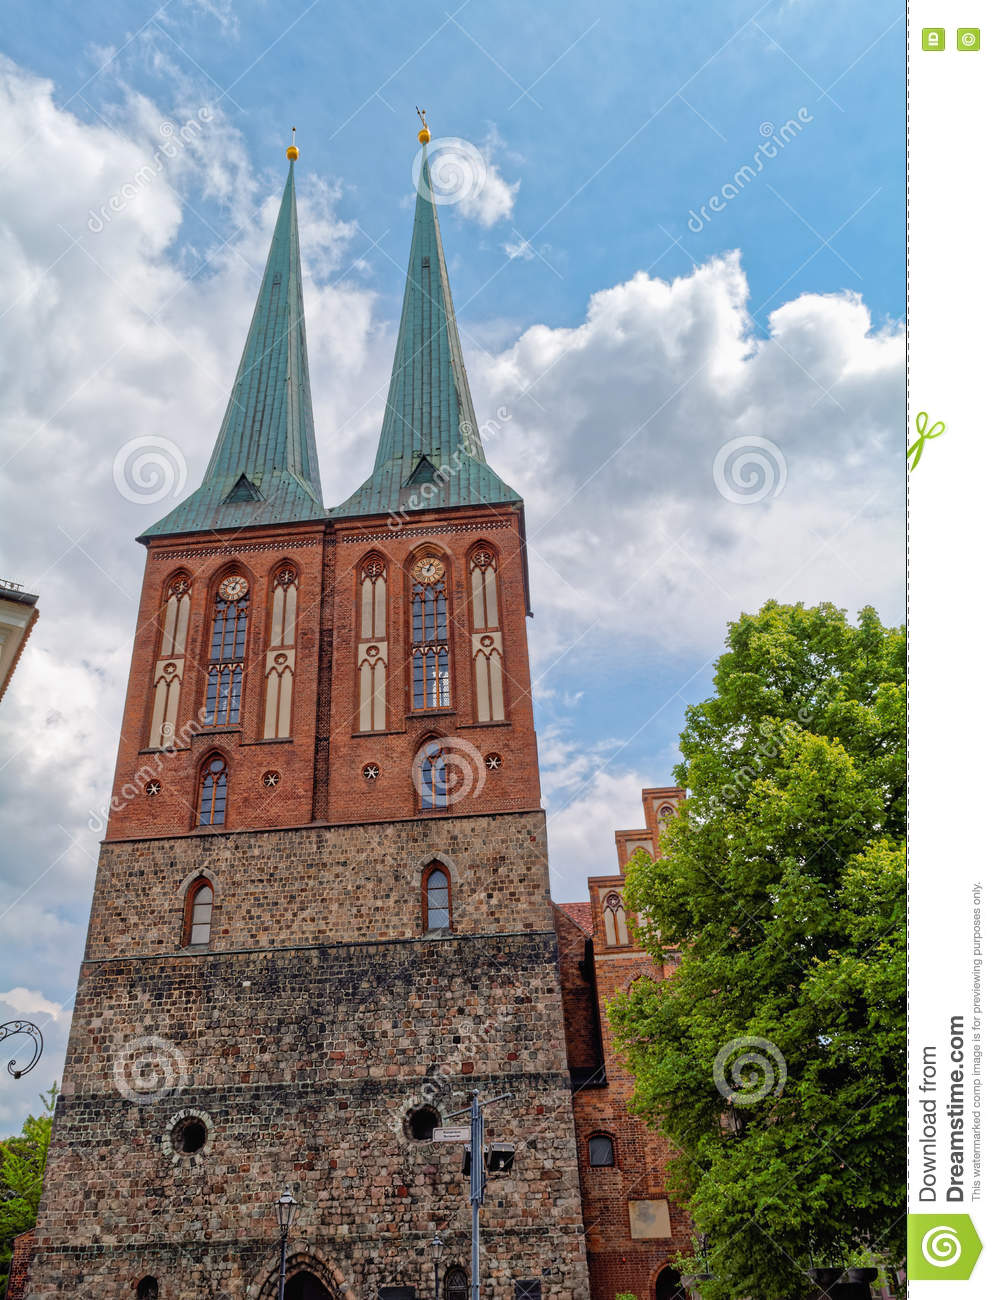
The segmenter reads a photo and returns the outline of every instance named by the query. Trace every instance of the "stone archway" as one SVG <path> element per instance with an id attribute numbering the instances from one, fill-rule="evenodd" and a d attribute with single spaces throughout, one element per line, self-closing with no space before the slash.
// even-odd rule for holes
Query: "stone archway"
<path id="1" fill-rule="evenodd" d="M 285 1300 L 333 1300 L 343 1294 L 337 1289 L 331 1292 L 309 1269 L 303 1269 L 288 1280 L 285 1290 Z"/>
<path id="2" fill-rule="evenodd" d="M 298 1250 L 288 1254 L 286 1277 L 285 1300 L 357 1300 L 357 1295 L 350 1287 L 340 1269 L 326 1264 L 314 1254 L 306 1250 Z M 248 1289 L 247 1294 L 253 1300 L 276 1300 L 279 1284 L 279 1266 L 268 1269 L 262 1276 L 257 1275 L 257 1282 Z"/>

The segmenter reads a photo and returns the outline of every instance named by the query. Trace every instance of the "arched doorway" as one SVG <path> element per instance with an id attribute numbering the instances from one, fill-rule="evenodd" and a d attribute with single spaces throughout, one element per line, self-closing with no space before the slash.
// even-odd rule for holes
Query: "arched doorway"
<path id="1" fill-rule="evenodd" d="M 287 1280 L 285 1291 L 285 1300 L 334 1300 L 334 1294 L 320 1280 L 307 1270 L 302 1270 Z"/>
<path id="2" fill-rule="evenodd" d="M 655 1300 L 685 1300 L 686 1293 L 681 1284 L 680 1275 L 676 1270 L 670 1267 L 666 1267 L 661 1271 L 656 1280 L 654 1295 Z"/>

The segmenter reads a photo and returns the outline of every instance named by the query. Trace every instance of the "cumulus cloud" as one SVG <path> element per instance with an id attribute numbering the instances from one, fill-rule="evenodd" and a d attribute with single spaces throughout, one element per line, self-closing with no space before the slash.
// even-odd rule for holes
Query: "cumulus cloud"
<path id="1" fill-rule="evenodd" d="M 748 277 L 734 252 L 668 282 L 642 273 L 592 296 L 584 323 L 558 329 L 536 324 L 498 354 L 473 356 L 475 402 L 480 416 L 505 406 L 511 414 L 489 445 L 489 455 L 528 502 L 534 603 L 540 614 L 533 642 L 541 663 L 578 639 L 612 645 L 613 656 L 642 648 L 651 657 L 716 652 L 727 620 L 775 595 L 784 600 L 835 600 L 851 609 L 871 602 L 898 616 L 898 580 L 901 566 L 903 335 L 892 323 L 873 328 L 868 309 L 854 294 L 804 295 L 770 313 L 764 333 L 749 313 Z"/>

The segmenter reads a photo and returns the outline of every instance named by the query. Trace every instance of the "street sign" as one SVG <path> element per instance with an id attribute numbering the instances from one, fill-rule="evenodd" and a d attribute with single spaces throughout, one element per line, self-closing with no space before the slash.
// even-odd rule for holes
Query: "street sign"
<path id="1" fill-rule="evenodd" d="M 432 1141 L 439 1142 L 465 1143 L 471 1141 L 471 1133 L 470 1126 L 460 1126 L 458 1127 L 435 1127 L 433 1130 Z"/>

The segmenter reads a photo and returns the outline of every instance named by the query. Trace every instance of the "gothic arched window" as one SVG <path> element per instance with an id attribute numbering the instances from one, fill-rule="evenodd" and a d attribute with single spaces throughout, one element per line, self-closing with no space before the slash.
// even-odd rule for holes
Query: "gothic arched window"
<path id="1" fill-rule="evenodd" d="M 447 1271 L 444 1284 L 444 1300 L 467 1300 L 469 1293 L 467 1273 L 460 1267 L 454 1267 Z"/>
<path id="2" fill-rule="evenodd" d="M 176 726 L 185 659 L 190 607 L 190 578 L 186 572 L 179 572 L 169 579 L 166 586 L 161 621 L 161 635 L 153 682 L 152 714 L 149 739 L 149 748 L 170 748 L 175 742 Z"/>
<path id="3" fill-rule="evenodd" d="M 448 787 L 446 761 L 446 754 L 441 742 L 435 739 L 430 739 L 420 749 L 415 765 L 419 782 L 419 807 L 423 810 L 444 809 L 448 804 Z"/>
<path id="4" fill-rule="evenodd" d="M 227 766 L 223 758 L 216 755 L 207 762 L 202 770 L 197 821 L 199 825 L 224 825 L 227 799 L 227 787 L 228 779 Z"/>
<path id="5" fill-rule="evenodd" d="M 441 560 L 434 556 L 423 556 L 411 566 L 411 642 L 412 664 L 412 707 L 415 712 L 450 707 L 450 683 L 446 570 Z"/>
<path id="6" fill-rule="evenodd" d="M 386 727 L 386 687 L 388 652 L 386 629 L 387 591 L 386 568 L 384 560 L 378 555 L 371 555 L 362 562 L 359 575 L 359 627 L 357 669 L 358 673 L 358 731 L 383 731 Z"/>
<path id="7" fill-rule="evenodd" d="M 474 548 L 471 557 L 470 580 L 471 593 L 472 655 L 477 719 L 482 722 L 501 721 L 505 716 L 503 688 L 503 646 L 499 622 L 496 555 L 490 547 L 483 545 Z"/>
<path id="8" fill-rule="evenodd" d="M 299 577 L 294 565 L 284 562 L 277 569 L 272 578 L 271 601 L 270 635 L 265 664 L 265 690 L 263 732 L 263 739 L 284 738 L 291 736 L 293 686 L 295 666 L 296 611 Z"/>
<path id="9" fill-rule="evenodd" d="M 425 931 L 440 930 L 452 929 L 452 904 L 450 878 L 445 868 L 440 863 L 431 863 L 423 874 L 423 923 Z"/>
<path id="10" fill-rule="evenodd" d="M 607 946 L 624 946 L 629 945 L 630 941 L 626 919 L 624 903 L 619 893 L 615 891 L 611 891 L 603 897 L 603 915 Z"/>
<path id="11" fill-rule="evenodd" d="M 249 583 L 240 574 L 232 574 L 220 581 L 215 601 L 209 660 L 205 721 L 206 726 L 235 726 L 239 721 L 242 692 L 249 600 Z"/>
<path id="12" fill-rule="evenodd" d="M 200 877 L 191 884 L 187 891 L 184 914 L 183 946 L 204 945 L 210 943 L 214 900 L 214 891 L 210 882 L 204 877 Z"/>

